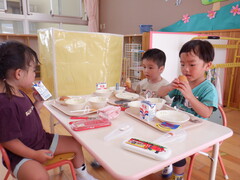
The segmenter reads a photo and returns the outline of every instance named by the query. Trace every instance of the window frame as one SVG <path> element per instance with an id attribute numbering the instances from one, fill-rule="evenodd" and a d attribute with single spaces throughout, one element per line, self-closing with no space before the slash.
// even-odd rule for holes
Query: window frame
<path id="1" fill-rule="evenodd" d="M 52 23 L 57 23 L 59 24 L 59 28 L 61 28 L 61 24 L 83 25 L 88 25 L 88 21 L 87 18 L 82 17 L 68 16 L 64 16 L 51 14 L 51 10 L 49 13 L 50 14 L 37 13 L 33 13 L 28 11 L 30 7 L 29 6 L 29 1 L 27 0 L 21 0 L 22 2 L 22 8 L 23 14 L 10 14 L 5 12 L 6 10 L 2 13 L 1 11 L 0 16 L 0 20 L 18 21 L 22 21 L 23 23 L 23 30 L 24 34 L 29 34 L 29 21 L 33 22 Z M 51 2 L 52 2 L 52 0 L 48 0 Z M 6 2 L 6 0 L 3 1 Z M 79 0 L 81 1 L 83 0 Z"/>

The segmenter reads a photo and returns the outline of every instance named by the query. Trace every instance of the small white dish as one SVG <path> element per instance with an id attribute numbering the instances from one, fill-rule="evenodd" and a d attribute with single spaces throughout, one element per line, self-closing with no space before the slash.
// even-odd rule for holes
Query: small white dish
<path id="1" fill-rule="evenodd" d="M 89 103 L 93 109 L 99 109 L 105 107 L 107 105 L 108 99 L 107 97 L 98 96 L 96 97 L 90 97 L 88 100 Z"/>
<path id="2" fill-rule="evenodd" d="M 134 100 L 138 99 L 139 97 L 139 95 L 135 93 L 125 92 L 123 93 L 119 93 L 115 95 L 118 99 L 129 100 L 133 101 Z"/>
<path id="3" fill-rule="evenodd" d="M 162 109 L 163 106 L 166 102 L 166 100 L 161 98 L 149 98 L 145 100 L 152 102 L 150 103 L 155 104 L 156 104 L 156 108 L 159 110 Z"/>
<path id="4" fill-rule="evenodd" d="M 100 89 L 95 91 L 95 95 L 98 96 L 110 97 L 112 95 L 112 91 L 109 89 Z"/>
<path id="5" fill-rule="evenodd" d="M 160 121 L 164 121 L 174 124 L 181 124 L 187 122 L 189 119 L 190 121 L 190 116 L 185 113 L 173 110 L 159 110 L 161 111 L 157 111 L 155 115 L 157 119 L 158 118 Z"/>

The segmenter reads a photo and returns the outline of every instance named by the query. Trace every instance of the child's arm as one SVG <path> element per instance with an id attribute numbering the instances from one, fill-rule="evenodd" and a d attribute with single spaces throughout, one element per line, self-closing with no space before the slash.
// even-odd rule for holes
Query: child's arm
<path id="1" fill-rule="evenodd" d="M 48 160 L 53 158 L 52 153 L 50 150 L 37 150 L 37 151 L 30 148 L 24 145 L 20 140 L 16 139 L 8 141 L 7 142 L 1 143 L 3 147 L 7 149 L 13 153 L 22 157 L 23 157 L 35 160 L 41 163 L 42 163 Z"/>
<path id="2" fill-rule="evenodd" d="M 214 107 L 208 106 L 207 106 L 201 102 L 193 95 L 192 90 L 192 89 L 189 84 L 188 81 L 180 81 L 178 85 L 178 89 L 189 102 L 191 105 L 191 106 L 197 114 L 204 118 L 208 118 L 212 114 L 213 108 Z"/>
<path id="3" fill-rule="evenodd" d="M 159 97 L 163 97 L 167 95 L 168 95 L 169 92 L 179 87 L 178 86 L 179 81 L 177 77 L 176 79 L 175 79 L 169 84 L 165 86 L 162 86 L 159 88 L 157 93 Z"/>
<path id="4" fill-rule="evenodd" d="M 37 91 L 34 91 L 33 94 L 33 96 L 35 100 L 34 105 L 38 112 L 39 113 L 43 105 L 44 100 L 43 102 L 43 100 Z"/>

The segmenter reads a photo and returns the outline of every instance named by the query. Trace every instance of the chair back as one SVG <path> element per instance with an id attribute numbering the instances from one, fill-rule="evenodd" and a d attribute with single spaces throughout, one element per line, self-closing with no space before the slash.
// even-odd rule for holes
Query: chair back
<path id="1" fill-rule="evenodd" d="M 14 175 L 13 175 L 11 170 L 10 161 L 8 157 L 8 155 L 3 146 L 0 144 L 0 151 L 2 155 L 3 160 L 7 169 L 8 170 L 6 175 L 5 176 L 4 180 L 6 180 L 11 173 L 14 178 Z"/>
<path id="2" fill-rule="evenodd" d="M 227 126 L 227 119 L 225 113 L 223 109 L 220 105 L 218 105 L 218 109 L 212 113 L 212 114 L 208 120 L 212 122 L 214 122 L 221 125 L 226 126 Z"/>

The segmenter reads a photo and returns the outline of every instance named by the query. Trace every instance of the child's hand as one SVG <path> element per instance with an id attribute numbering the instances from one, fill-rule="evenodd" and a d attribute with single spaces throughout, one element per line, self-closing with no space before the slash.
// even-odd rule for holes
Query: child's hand
<path id="1" fill-rule="evenodd" d="M 170 85 L 172 90 L 174 89 L 178 89 L 179 88 L 179 84 L 180 82 L 178 78 L 175 78 L 171 83 Z"/>
<path id="2" fill-rule="evenodd" d="M 124 83 L 125 91 L 130 92 L 136 93 L 135 92 L 132 88 L 131 88 L 125 84 Z"/>
<path id="3" fill-rule="evenodd" d="M 190 86 L 188 81 L 179 81 L 178 86 L 178 88 L 177 88 L 183 95 L 186 99 L 189 99 L 193 96 L 192 89 Z"/>
<path id="4" fill-rule="evenodd" d="M 47 161 L 48 160 L 52 159 L 53 157 L 53 153 L 49 150 L 40 150 L 36 151 L 36 156 L 35 154 L 34 160 L 39 161 L 37 162 L 43 163 Z"/>
<path id="5" fill-rule="evenodd" d="M 42 97 L 40 95 L 37 91 L 33 91 L 33 96 L 36 102 L 40 102 L 43 101 Z"/>

